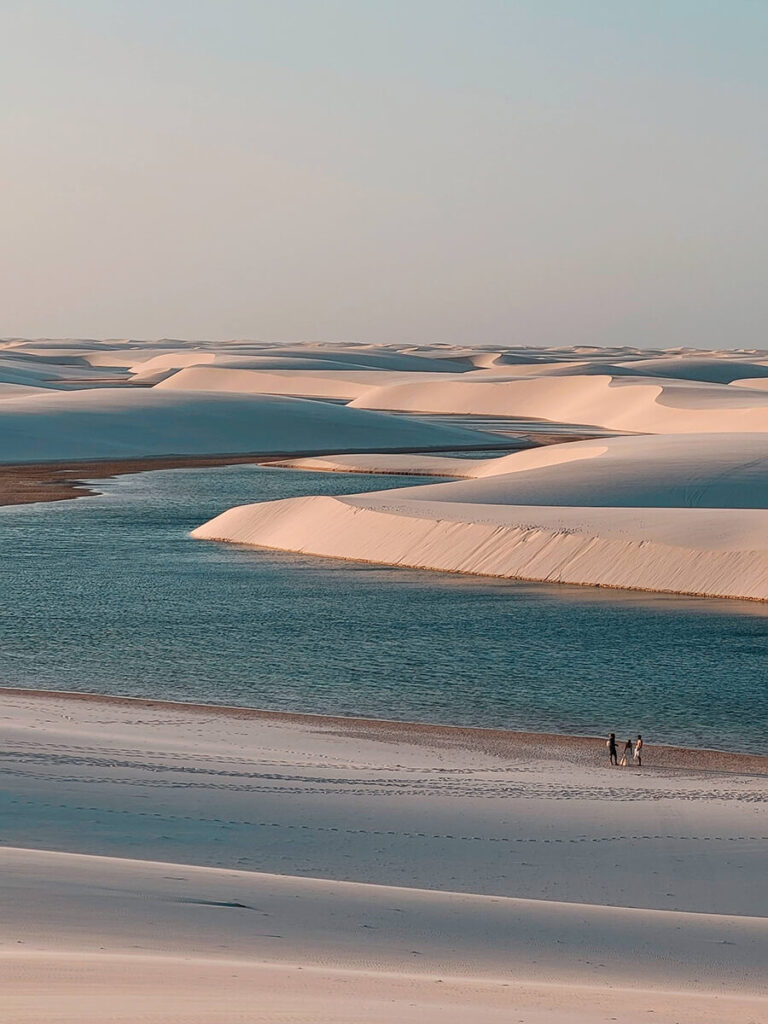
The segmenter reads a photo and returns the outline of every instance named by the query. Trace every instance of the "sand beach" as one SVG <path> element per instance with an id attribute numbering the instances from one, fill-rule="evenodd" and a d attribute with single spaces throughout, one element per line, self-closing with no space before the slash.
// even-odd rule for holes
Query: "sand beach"
<path id="1" fill-rule="evenodd" d="M 266 713 L 159 702 L 11 690 L 2 692 L 3 828 L 0 856 L 6 896 L 0 953 L 4 995 L 14 1021 L 222 1021 L 457 1020 L 610 1021 L 620 1005 L 625 1020 L 687 1023 L 767 1020 L 768 896 L 764 881 L 768 758 L 648 747 L 644 768 L 610 769 L 602 738 L 564 738 Z"/>

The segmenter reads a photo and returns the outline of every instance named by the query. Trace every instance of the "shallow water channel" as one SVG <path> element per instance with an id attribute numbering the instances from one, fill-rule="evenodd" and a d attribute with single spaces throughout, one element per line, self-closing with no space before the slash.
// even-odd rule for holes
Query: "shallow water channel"
<path id="1" fill-rule="evenodd" d="M 768 607 L 760 604 L 503 581 L 357 564 L 191 540 L 189 530 L 233 504 L 317 493 L 338 494 L 423 483 L 419 478 L 315 473 L 239 465 L 225 468 L 160 471 L 96 482 L 103 494 L 75 501 L 0 508 L 0 684 L 244 705 L 272 709 L 578 733 L 642 733 L 650 740 L 764 752 L 768 704 Z"/>

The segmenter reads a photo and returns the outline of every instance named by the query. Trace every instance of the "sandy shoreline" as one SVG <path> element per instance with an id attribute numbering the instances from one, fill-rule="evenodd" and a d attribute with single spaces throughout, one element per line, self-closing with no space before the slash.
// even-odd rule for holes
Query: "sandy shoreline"
<path id="1" fill-rule="evenodd" d="M 456 725 L 267 710 L 245 706 L 201 703 L 73 691 L 60 691 L 0 686 L 0 695 L 17 696 L 43 701 L 56 699 L 185 711 L 194 714 L 271 721 L 337 731 L 342 736 L 368 738 L 391 743 L 405 742 L 482 752 L 508 761 L 535 758 L 559 758 L 573 763 L 602 765 L 605 761 L 605 737 L 533 732 Z M 654 744 L 648 740 L 644 770 L 693 771 L 768 776 L 768 757 L 745 752 Z"/>
<path id="2" fill-rule="evenodd" d="M 760 1024 L 768 1018 L 768 891 L 765 886 L 768 786 L 765 758 L 748 758 L 694 751 L 649 750 L 649 771 L 608 768 L 601 740 L 290 714 L 150 700 L 3 688 L 0 692 L 0 870 L 5 884 L 0 934 L 0 982 L 12 1024 L 67 1024 L 113 1020 L 126 1024 L 234 1024 L 299 1019 L 303 1024 L 521 1022 L 528 1024 L 590 1024 L 619 1015 L 629 1024 L 715 1024 Z"/>
<path id="3" fill-rule="evenodd" d="M 287 458 L 297 458 L 313 455 L 310 451 L 281 453 L 260 453 L 211 456 L 170 456 L 122 459 L 0 465 L 0 506 L 65 500 L 94 495 L 98 492 L 84 481 L 166 469 L 202 468 L 244 464 L 267 464 Z M 476 450 L 491 450 L 495 446 L 481 445 Z M 332 454 L 352 454 L 348 448 Z M 500 445 L 498 450 L 509 451 L 510 445 Z"/>
<path id="4" fill-rule="evenodd" d="M 278 463 L 288 459 L 308 458 L 318 454 L 316 450 L 295 450 L 212 455 L 174 455 L 119 459 L 52 461 L 35 463 L 0 464 L 0 506 L 66 500 L 98 493 L 84 481 L 165 469 L 202 468 L 242 464 L 263 464 Z M 500 454 L 537 447 L 583 440 L 589 435 L 530 434 L 522 432 L 510 436 L 508 441 L 503 441 L 500 435 L 488 435 L 488 441 L 472 446 L 452 446 L 393 448 L 383 448 L 382 452 L 394 454 L 436 453 L 458 451 L 477 452 L 496 451 Z M 355 455 L 358 449 L 348 448 L 322 450 L 322 455 Z"/>

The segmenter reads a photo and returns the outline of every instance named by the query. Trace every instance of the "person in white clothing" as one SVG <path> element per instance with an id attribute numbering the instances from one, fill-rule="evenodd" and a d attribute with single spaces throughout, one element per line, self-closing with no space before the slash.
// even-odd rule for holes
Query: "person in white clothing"
<path id="1" fill-rule="evenodd" d="M 633 755 L 632 741 L 628 739 L 625 744 L 620 762 L 620 766 L 625 767 L 631 763 Z"/>
<path id="2" fill-rule="evenodd" d="M 637 739 L 635 746 L 634 753 L 634 760 L 638 767 L 642 767 L 642 759 L 643 743 L 642 736 L 638 734 Z"/>

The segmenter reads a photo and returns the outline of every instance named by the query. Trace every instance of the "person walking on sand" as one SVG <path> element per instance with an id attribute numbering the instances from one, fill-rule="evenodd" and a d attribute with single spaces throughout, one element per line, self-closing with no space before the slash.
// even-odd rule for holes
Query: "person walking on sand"
<path id="1" fill-rule="evenodd" d="M 642 736 L 638 734 L 634 752 L 634 759 L 638 767 L 642 767 L 642 759 L 643 743 Z"/>
<path id="2" fill-rule="evenodd" d="M 618 763 L 616 742 L 615 733 L 610 733 L 609 737 L 606 743 L 609 753 L 609 758 L 611 766 L 616 766 Z"/>
<path id="3" fill-rule="evenodd" d="M 632 742 L 628 739 L 625 744 L 622 757 L 620 762 L 620 766 L 624 767 L 628 766 L 632 759 L 633 755 Z"/>

